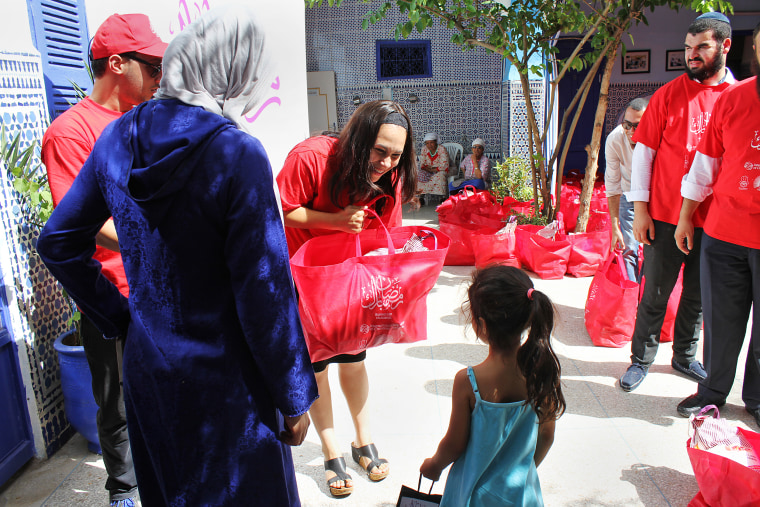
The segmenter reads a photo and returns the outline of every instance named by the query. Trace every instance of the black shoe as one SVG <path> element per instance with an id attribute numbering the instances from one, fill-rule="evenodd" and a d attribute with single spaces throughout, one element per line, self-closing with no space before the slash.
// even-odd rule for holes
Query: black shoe
<path id="1" fill-rule="evenodd" d="M 756 409 L 751 409 L 745 406 L 745 410 L 753 416 L 757 425 L 760 427 L 760 407 L 754 408 Z"/>
<path id="2" fill-rule="evenodd" d="M 708 405 L 714 405 L 718 407 L 725 405 L 725 400 L 718 402 L 713 402 L 706 399 L 699 394 L 695 393 L 680 402 L 677 407 L 678 414 L 684 417 L 689 417 L 698 414 L 702 409 L 704 407 Z"/>
<path id="3" fill-rule="evenodd" d="M 645 378 L 648 372 L 648 366 L 638 363 L 633 363 L 627 370 L 625 374 L 619 380 L 621 388 L 625 391 L 629 392 L 637 388 Z"/>
<path id="4" fill-rule="evenodd" d="M 676 370 L 697 381 L 702 381 L 706 379 L 707 374 L 703 366 L 699 361 L 695 360 L 687 365 L 683 365 L 677 362 L 674 357 L 671 363 L 672 367 Z"/>

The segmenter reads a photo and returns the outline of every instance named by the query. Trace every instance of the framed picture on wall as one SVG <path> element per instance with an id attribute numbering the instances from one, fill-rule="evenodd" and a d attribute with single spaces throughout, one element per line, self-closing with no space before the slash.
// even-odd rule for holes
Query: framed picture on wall
<path id="1" fill-rule="evenodd" d="M 643 73 L 650 73 L 650 50 L 638 50 L 636 51 L 627 51 L 623 57 L 622 64 L 622 74 Z"/>
<path id="2" fill-rule="evenodd" d="M 686 67 L 685 62 L 685 53 L 683 49 L 676 50 L 666 50 L 666 71 L 672 71 L 685 70 Z"/>

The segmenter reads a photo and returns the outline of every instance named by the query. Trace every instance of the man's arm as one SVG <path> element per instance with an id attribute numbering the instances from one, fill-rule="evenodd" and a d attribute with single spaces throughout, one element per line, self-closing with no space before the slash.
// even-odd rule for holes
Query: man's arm
<path id="1" fill-rule="evenodd" d="M 634 149 L 632 162 L 631 189 L 626 195 L 627 199 L 634 203 L 634 215 L 633 230 L 634 238 L 641 243 L 651 245 L 650 240 L 655 240 L 654 225 L 648 210 L 650 191 L 652 167 L 656 156 L 656 150 L 650 148 L 639 142 Z"/>
<path id="2" fill-rule="evenodd" d="M 605 157 L 607 165 L 605 172 L 605 185 L 608 203 L 608 211 L 610 218 L 611 225 L 610 230 L 610 252 L 616 248 L 625 249 L 625 244 L 620 227 L 619 218 L 620 195 L 622 194 L 621 178 L 621 161 L 620 156 L 614 145 L 614 136 L 610 135 L 607 139 L 605 146 Z"/>
<path id="3" fill-rule="evenodd" d="M 692 250 L 694 230 L 692 217 L 702 201 L 712 193 L 712 186 L 717 176 L 722 158 L 714 158 L 697 151 L 689 172 L 682 180 L 681 193 L 683 201 L 676 230 L 674 235 L 676 243 L 679 249 L 687 255 Z"/>
<path id="4" fill-rule="evenodd" d="M 54 205 L 56 207 L 65 194 L 68 192 L 90 153 L 91 147 L 79 140 L 64 136 L 54 136 L 44 139 L 41 151 L 42 160 L 45 165 Z M 118 237 L 112 220 L 108 220 L 96 237 L 96 244 L 113 251 L 119 252 Z"/>
<path id="5" fill-rule="evenodd" d="M 104 225 L 97 235 L 96 240 L 97 245 L 116 252 L 120 252 L 117 234 L 113 223 L 113 219 L 109 219 Z"/>

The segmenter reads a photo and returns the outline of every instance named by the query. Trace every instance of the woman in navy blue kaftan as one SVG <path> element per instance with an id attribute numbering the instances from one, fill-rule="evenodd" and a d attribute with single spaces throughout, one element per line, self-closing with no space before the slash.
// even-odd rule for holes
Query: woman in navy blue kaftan
<path id="1" fill-rule="evenodd" d="M 204 67 L 195 75 L 217 104 L 190 105 L 193 100 L 172 94 L 173 82 L 162 83 L 163 100 L 147 101 L 107 127 L 69 192 L 56 209 L 38 241 L 38 249 L 46 264 L 84 311 L 108 337 L 125 337 L 124 386 L 129 433 L 141 498 L 144 506 L 299 505 L 290 446 L 302 442 L 308 423 L 307 412 L 318 393 L 302 332 L 289 269 L 287 245 L 273 189 L 271 168 L 262 145 L 226 117 L 239 118 L 256 105 L 251 89 L 241 85 L 236 96 L 224 96 L 235 87 L 223 81 L 229 76 L 263 85 L 265 70 L 249 61 L 260 56 L 261 40 L 249 11 L 223 10 L 207 14 L 172 41 L 164 57 L 164 69 L 192 86 L 190 67 Z M 114 219 L 130 289 L 129 302 L 100 273 L 100 264 L 92 260 L 96 233 L 111 215 Z M 203 54 L 193 55 L 192 51 L 213 52 L 219 65 L 233 68 L 209 69 Z M 192 38 L 206 38 L 196 45 Z"/>

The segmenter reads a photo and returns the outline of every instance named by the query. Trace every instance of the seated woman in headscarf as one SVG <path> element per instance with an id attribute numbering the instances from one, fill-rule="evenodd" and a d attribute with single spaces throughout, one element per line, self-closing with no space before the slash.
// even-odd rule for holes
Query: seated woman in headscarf
<path id="1" fill-rule="evenodd" d="M 421 149 L 419 160 L 420 165 L 418 173 L 416 194 L 423 194 L 447 196 L 447 175 L 449 167 L 449 162 L 448 153 L 445 148 L 438 143 L 438 137 L 436 133 L 429 133 L 424 136 L 425 148 Z"/>
<path id="2" fill-rule="evenodd" d="M 466 186 L 472 186 L 481 190 L 486 190 L 490 188 L 491 180 L 491 163 L 488 157 L 484 155 L 485 144 L 481 138 L 476 138 L 472 143 L 472 154 L 465 157 L 460 166 L 464 174 L 464 180 L 455 180 L 449 184 L 449 192 L 455 193 L 461 190 Z"/>
<path id="3" fill-rule="evenodd" d="M 290 270 L 287 244 L 274 192 L 272 170 L 262 144 L 238 127 L 245 124 L 243 116 L 265 102 L 272 80 L 263 32 L 250 9 L 230 6 L 214 9 L 192 23 L 169 44 L 163 60 L 164 73 L 156 99 L 139 105 L 106 128 L 70 190 L 50 218 L 36 245 L 47 266 L 106 337 L 124 339 L 123 384 L 130 442 L 140 494 L 144 505 L 300 505 L 290 447 L 302 443 L 309 425 L 307 412 L 317 396 L 317 386 L 302 331 Z M 92 260 L 97 232 L 113 216 L 130 290 L 129 301 L 100 272 L 100 264 Z"/>

